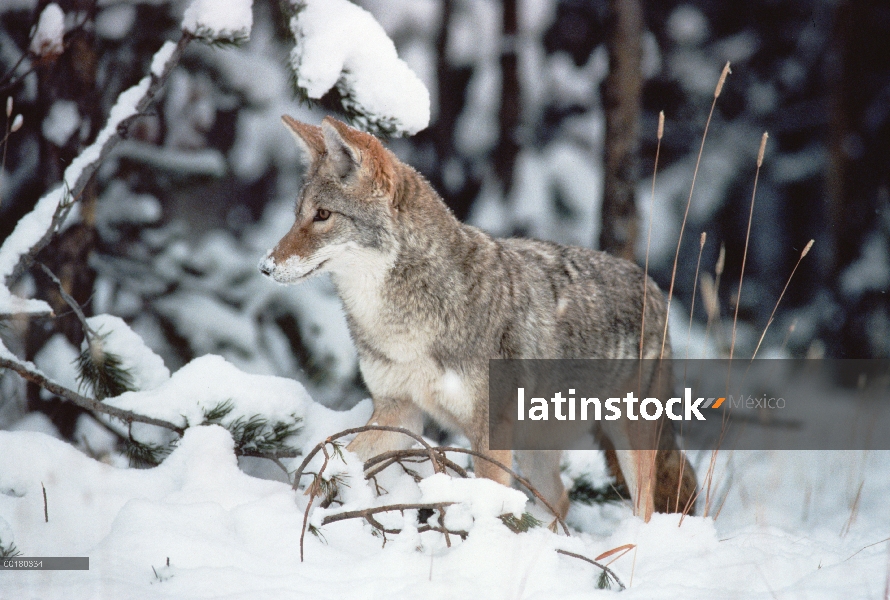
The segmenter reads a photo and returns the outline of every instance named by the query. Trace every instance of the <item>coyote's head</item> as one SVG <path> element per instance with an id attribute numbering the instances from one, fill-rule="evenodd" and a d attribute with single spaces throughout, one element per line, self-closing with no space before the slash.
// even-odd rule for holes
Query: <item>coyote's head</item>
<path id="1" fill-rule="evenodd" d="M 261 272 L 280 283 L 292 284 L 322 272 L 347 273 L 366 268 L 370 264 L 379 264 L 394 256 L 397 245 L 393 232 L 398 209 L 394 200 L 397 160 L 374 136 L 359 131 L 329 117 L 325 118 L 320 127 L 299 122 L 288 116 L 283 116 L 283 121 L 292 132 L 307 159 L 306 176 L 296 206 L 296 219 L 291 229 L 263 259 L 258 266 Z"/>

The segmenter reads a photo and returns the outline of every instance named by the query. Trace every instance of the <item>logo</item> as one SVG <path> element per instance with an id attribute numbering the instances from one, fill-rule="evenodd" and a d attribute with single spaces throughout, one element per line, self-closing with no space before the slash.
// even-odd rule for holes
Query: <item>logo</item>
<path id="1" fill-rule="evenodd" d="M 701 409 L 718 409 L 726 402 L 726 397 L 700 397 L 693 399 L 692 389 L 686 386 L 683 398 L 675 397 L 665 402 L 657 398 L 648 397 L 640 400 L 631 391 L 623 398 L 611 397 L 602 402 L 598 397 L 576 398 L 574 388 L 568 390 L 568 397 L 564 397 L 560 391 L 548 400 L 542 397 L 529 398 L 527 407 L 524 388 L 520 386 L 517 390 L 517 420 L 548 421 L 551 415 L 551 406 L 554 420 L 561 421 L 599 421 L 603 420 L 612 421 L 624 418 L 632 420 L 656 420 L 664 416 L 675 421 L 707 420 Z"/>

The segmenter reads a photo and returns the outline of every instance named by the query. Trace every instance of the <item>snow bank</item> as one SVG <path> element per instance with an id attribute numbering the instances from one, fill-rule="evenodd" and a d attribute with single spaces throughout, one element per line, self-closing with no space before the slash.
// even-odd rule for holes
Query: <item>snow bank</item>
<path id="1" fill-rule="evenodd" d="M 488 479 L 468 479 L 456 478 L 440 473 L 426 478 L 419 483 L 422 494 L 422 502 L 429 503 L 451 502 L 467 504 L 474 519 L 497 517 L 509 513 L 521 518 L 527 499 L 522 492 L 506 487 Z"/>
<path id="2" fill-rule="evenodd" d="M 739 464 L 719 520 L 707 518 L 655 514 L 649 524 L 631 516 L 627 507 L 605 535 L 557 535 L 542 527 L 517 535 L 490 518 L 477 522 L 466 541 L 451 535 L 449 548 L 440 533 L 417 533 L 414 512 L 380 514 L 381 521 L 406 530 L 383 541 L 359 518 L 323 526 L 320 537 L 305 536 L 305 562 L 300 561 L 300 536 L 307 499 L 284 483 L 255 479 L 238 470 L 229 433 L 218 426 L 189 428 L 172 454 L 158 468 L 143 470 L 114 468 L 86 456 L 68 444 L 36 432 L 0 432 L 0 539 L 14 543 L 27 556 L 89 556 L 90 571 L 7 571 L 3 577 L 3 592 L 11 596 L 84 600 L 97 597 L 156 598 L 448 598 L 574 598 L 595 596 L 599 571 L 590 564 L 555 552 L 560 549 L 591 557 L 629 543 L 636 547 L 610 564 L 634 597 L 688 599 L 798 597 L 814 600 L 873 596 L 885 587 L 887 555 L 886 530 L 887 465 L 890 453 L 734 453 L 720 453 L 719 470 L 734 460 Z M 522 508 L 522 494 L 483 480 L 459 480 L 436 474 L 423 480 L 413 501 L 460 501 L 449 509 L 446 524 L 468 503 L 482 515 Z M 406 497 L 390 479 L 373 502 L 383 505 Z M 361 496 L 366 483 L 356 473 L 347 483 Z M 398 481 L 414 480 L 396 467 Z M 43 487 L 49 520 L 44 518 Z"/>
<path id="3" fill-rule="evenodd" d="M 346 0 L 293 0 L 296 13 L 289 23 L 295 39 L 295 46 L 291 53 L 291 65 L 296 76 L 297 85 L 312 99 L 319 99 L 334 87 L 342 94 L 344 109 L 356 114 L 352 121 L 363 129 L 394 134 L 414 134 L 428 126 L 430 117 L 430 95 L 421 81 L 398 56 L 394 44 L 369 12 Z"/>
<path id="4" fill-rule="evenodd" d="M 105 401 L 109 405 L 171 422 L 183 426 L 200 424 L 204 419 L 204 412 L 230 400 L 236 407 L 226 420 L 261 415 L 271 420 L 292 421 L 294 417 L 301 417 L 312 400 L 301 384 L 293 380 L 277 377 L 244 373 L 221 357 L 213 355 L 206 355 L 193 360 L 175 373 L 169 379 L 154 389 L 129 392 Z"/>

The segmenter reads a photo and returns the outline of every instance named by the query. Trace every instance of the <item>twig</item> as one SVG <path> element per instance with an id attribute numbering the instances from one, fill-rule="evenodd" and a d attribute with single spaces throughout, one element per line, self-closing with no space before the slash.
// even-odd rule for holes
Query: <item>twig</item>
<path id="1" fill-rule="evenodd" d="M 304 514 L 300 539 L 300 561 L 303 562 L 304 558 L 304 539 L 307 527 L 309 512 L 316 495 L 310 495 Z"/>
<path id="2" fill-rule="evenodd" d="M 427 523 L 417 528 L 418 533 L 433 531 L 441 533 L 445 536 L 447 546 L 451 547 L 450 535 L 457 535 L 464 539 L 470 534 L 463 530 L 450 530 L 444 526 L 445 507 L 455 503 L 446 501 L 445 503 L 415 504 L 398 504 L 344 512 L 326 516 L 322 522 L 322 526 L 339 521 L 356 518 L 362 518 L 381 533 L 394 535 L 401 533 L 402 529 L 393 529 L 387 528 L 374 517 L 374 515 L 385 512 L 411 510 L 439 510 L 439 526 L 430 525 Z"/>
<path id="3" fill-rule="evenodd" d="M 88 344 L 98 337 L 97 332 L 91 328 L 84 313 L 78 302 L 71 296 L 67 292 L 61 282 L 53 272 L 43 263 L 37 263 L 48 277 L 55 283 L 58 288 L 59 293 L 62 298 L 69 306 L 75 314 L 80 322 L 88 339 Z"/>
<path id="4" fill-rule="evenodd" d="M 598 562 L 579 554 L 560 549 L 555 552 L 568 556 L 582 560 L 591 564 L 601 569 L 618 584 L 619 588 L 623 591 L 625 587 L 616 574 L 608 567 Z"/>
<path id="5" fill-rule="evenodd" d="M 436 460 L 433 448 L 420 436 L 405 428 L 388 426 L 374 425 L 367 425 L 359 427 L 352 428 L 333 434 L 317 444 L 306 456 L 296 471 L 294 477 L 293 489 L 297 489 L 304 470 L 314 456 L 328 443 L 345 436 L 366 431 L 387 431 L 401 433 L 410 437 L 424 446 L 436 472 L 442 472 Z"/>
<path id="6" fill-rule="evenodd" d="M 865 546 L 841 562 L 845 562 L 851 559 L 858 554 L 868 548 L 884 542 L 890 541 L 890 537 L 888 537 L 873 543 Z"/>
<path id="7" fill-rule="evenodd" d="M 41 482 L 42 491 L 44 507 L 45 523 L 48 523 L 48 506 L 47 495 L 45 486 L 43 482 Z"/>
<path id="8" fill-rule="evenodd" d="M 364 468 L 366 472 L 366 479 L 378 474 L 396 461 L 402 458 L 417 457 L 423 457 L 428 458 L 428 452 L 424 449 L 413 448 L 413 449 L 388 451 L 380 454 L 369 459 L 364 463 Z M 461 478 L 469 478 L 467 471 L 441 454 L 437 459 L 445 466 L 456 472 Z M 370 468 L 383 462 L 386 463 L 370 472 Z"/>
<path id="9" fill-rule="evenodd" d="M 105 404 L 96 400 L 86 397 L 51 380 L 42 373 L 32 368 L 32 364 L 23 362 L 8 355 L 0 355 L 0 368 L 6 368 L 15 372 L 25 379 L 58 396 L 88 410 L 108 415 L 122 420 L 127 423 L 138 422 L 162 427 L 175 432 L 181 436 L 185 432 L 183 428 L 167 421 L 146 416 Z"/>
<path id="10" fill-rule="evenodd" d="M 385 512 L 411 510 L 438 510 L 446 506 L 454 505 L 454 502 L 446 502 L 442 503 L 414 503 L 396 504 L 343 512 L 325 516 L 322 521 L 322 526 L 343 520 L 355 518 L 364 518 L 368 515 L 372 515 Z"/>

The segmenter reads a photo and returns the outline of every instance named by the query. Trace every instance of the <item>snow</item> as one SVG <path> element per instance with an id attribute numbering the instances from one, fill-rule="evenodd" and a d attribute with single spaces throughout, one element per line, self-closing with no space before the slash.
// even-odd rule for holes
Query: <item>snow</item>
<path id="1" fill-rule="evenodd" d="M 844 597 L 875 597 L 883 589 L 887 568 L 887 543 L 877 543 L 888 535 L 883 501 L 888 491 L 886 453 L 832 457 L 831 453 L 738 453 L 720 456 L 718 464 L 738 463 L 730 494 L 719 519 L 655 514 L 649 524 L 631 516 L 626 506 L 607 534 L 557 535 L 542 527 L 516 535 L 492 518 L 465 519 L 470 534 L 466 541 L 452 535 L 449 549 L 440 533 L 416 533 L 414 512 L 388 514 L 387 523 L 408 528 L 383 544 L 360 519 L 346 520 L 320 528 L 325 540 L 306 534 L 304 562 L 300 562 L 299 540 L 307 497 L 293 492 L 288 484 L 252 478 L 238 470 L 230 435 L 219 426 L 190 428 L 162 466 L 148 470 L 116 468 L 89 458 L 66 443 L 37 432 L 0 432 L 0 535 L 5 545 L 13 541 L 26 556 L 90 556 L 90 571 L 46 572 L 11 571 L 4 573 L 4 590 L 12 597 L 87 599 L 101 589 L 103 597 L 154 598 L 253 598 L 328 597 L 449 598 L 462 597 L 573 598 L 596 593 L 597 568 L 556 552 L 556 548 L 591 557 L 628 543 L 636 547 L 610 565 L 635 598 L 804 597 L 817 600 Z M 419 501 L 458 501 L 446 514 L 469 510 L 488 516 L 500 509 L 497 498 L 521 511 L 523 495 L 486 481 L 458 480 L 439 474 L 421 481 Z M 857 517 L 853 519 L 845 474 L 853 475 L 853 489 L 863 482 Z M 49 522 L 45 523 L 41 482 L 46 487 Z M 365 482 L 349 479 L 350 488 L 368 488 Z"/>
<path id="2" fill-rule="evenodd" d="M 474 519 L 493 518 L 509 513 L 521 518 L 527 499 L 523 493 L 486 479 L 469 479 L 453 478 L 440 472 L 422 480 L 419 485 L 422 495 L 421 501 L 425 503 L 442 503 L 447 502 L 466 503 Z"/>
<path id="3" fill-rule="evenodd" d="M 699 45 L 707 39 L 709 34 L 709 28 L 707 18 L 698 8 L 689 4 L 682 4 L 671 12 L 667 22 L 667 31 L 671 38 L 680 45 Z"/>
<path id="4" fill-rule="evenodd" d="M 370 13 L 346 0 L 306 0 L 295 2 L 296 14 L 291 20 L 290 27 L 295 39 L 295 46 L 291 53 L 291 63 L 298 85 L 313 99 L 319 99 L 335 86 L 344 98 L 344 107 L 359 114 L 353 121 L 364 129 L 377 128 L 392 133 L 413 135 L 428 126 L 430 118 L 430 94 L 421 81 L 398 55 L 393 43 Z"/>
<path id="5" fill-rule="evenodd" d="M 177 44 L 171 41 L 166 41 L 158 51 L 153 55 L 150 71 L 153 76 L 160 77 L 162 74 L 166 65 L 176 48 Z"/>
<path id="6" fill-rule="evenodd" d="M 135 22 L 137 14 L 136 7 L 132 5 L 122 4 L 118 5 L 107 6 L 102 10 L 98 12 L 95 18 L 95 25 L 97 34 L 104 39 L 113 40 L 120 40 L 126 37 L 132 28 Z"/>
<path id="7" fill-rule="evenodd" d="M 293 380 L 277 377 L 244 373 L 220 356 L 204 355 L 191 361 L 156 388 L 126 393 L 105 402 L 110 405 L 168 421 L 181 426 L 201 423 L 204 419 L 204 412 L 230 400 L 235 408 L 229 416 L 233 420 L 241 416 L 262 415 L 271 420 L 291 421 L 295 417 L 301 417 L 311 400 L 302 385 Z"/>
<path id="8" fill-rule="evenodd" d="M 62 54 L 64 50 L 63 38 L 65 31 L 65 15 L 61 8 L 55 3 L 49 3 L 41 13 L 29 49 L 32 54 L 43 57 L 54 57 Z"/>
<path id="9" fill-rule="evenodd" d="M 42 123 L 42 132 L 44 137 L 55 145 L 60 147 L 65 145 L 75 131 L 79 128 L 81 121 L 78 107 L 75 102 L 68 100 L 57 100 L 52 106 L 47 116 Z"/>
<path id="10" fill-rule="evenodd" d="M 45 302 L 41 300 L 31 299 L 24 299 L 14 295 L 5 287 L 0 284 L 0 317 L 25 313 L 35 315 L 47 315 L 52 313 L 50 306 Z"/>
<path id="11" fill-rule="evenodd" d="M 885 291 L 890 285 L 890 251 L 885 237 L 873 232 L 862 246 L 862 256 L 845 269 L 841 275 L 841 287 L 845 295 L 849 298 L 858 299 L 868 291 Z"/>
<path id="12" fill-rule="evenodd" d="M 78 350 L 72 345 L 62 333 L 56 333 L 49 339 L 35 356 L 34 361 L 38 368 L 55 381 L 69 389 L 77 390 L 79 386 L 75 364 L 79 354 Z M 45 400 L 54 396 L 45 390 L 40 390 L 41 396 Z"/>
<path id="13" fill-rule="evenodd" d="M 104 352 L 115 355 L 121 359 L 121 367 L 131 374 L 135 390 L 151 390 L 157 388 L 170 379 L 170 373 L 160 356 L 154 353 L 145 343 L 121 318 L 111 315 L 104 314 L 88 318 L 87 323 L 101 338 L 102 348 Z"/>
<path id="14" fill-rule="evenodd" d="M 202 39 L 209 40 L 224 40 L 245 41 L 249 36 L 253 23 L 252 0 L 193 0 L 184 13 L 182 25 L 183 30 L 187 31 Z"/>

